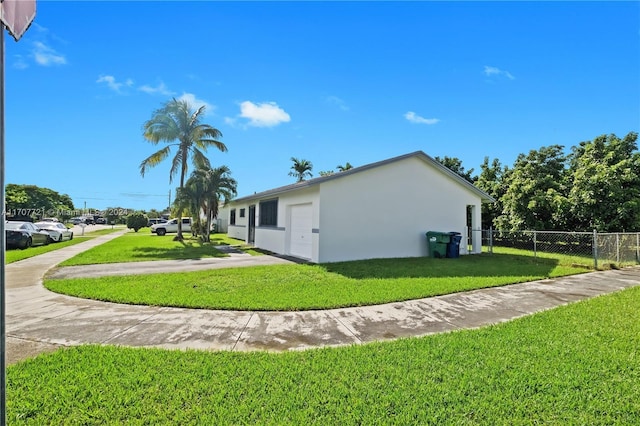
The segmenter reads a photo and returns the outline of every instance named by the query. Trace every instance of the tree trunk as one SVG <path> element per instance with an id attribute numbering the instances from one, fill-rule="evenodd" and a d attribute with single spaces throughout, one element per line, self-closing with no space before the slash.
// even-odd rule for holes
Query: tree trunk
<path id="1" fill-rule="evenodd" d="M 211 222 L 211 205 L 210 202 L 207 206 L 206 211 L 206 242 L 210 242 Z"/>
<path id="2" fill-rule="evenodd" d="M 174 236 L 174 241 L 183 241 L 184 239 L 182 232 L 182 207 L 179 207 L 178 212 L 178 221 L 177 234 L 175 238 Z M 184 187 L 184 183 L 186 171 L 186 151 L 182 157 L 181 173 L 180 180 L 180 188 L 183 189 Z"/>

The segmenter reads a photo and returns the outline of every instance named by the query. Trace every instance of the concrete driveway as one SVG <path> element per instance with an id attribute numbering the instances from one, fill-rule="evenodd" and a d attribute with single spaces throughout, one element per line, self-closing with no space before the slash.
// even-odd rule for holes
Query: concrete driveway
<path id="1" fill-rule="evenodd" d="M 7 362 L 11 363 L 57 348 L 88 343 L 178 349 L 229 350 L 241 351 L 258 350 L 280 351 L 355 344 L 429 334 L 494 324 L 576 301 L 640 285 L 640 268 L 588 273 L 561 278 L 467 292 L 431 298 L 374 306 L 298 312 L 260 312 L 188 309 L 117 304 L 75 298 L 50 292 L 42 286 L 42 278 L 50 268 L 82 251 L 117 237 L 124 232 L 119 232 L 11 264 L 6 266 L 7 284 Z M 253 261 L 281 263 L 283 259 L 268 256 L 248 257 L 237 261 L 237 256 L 208 262 L 215 267 L 251 266 Z M 120 269 L 111 264 L 112 270 Z"/>

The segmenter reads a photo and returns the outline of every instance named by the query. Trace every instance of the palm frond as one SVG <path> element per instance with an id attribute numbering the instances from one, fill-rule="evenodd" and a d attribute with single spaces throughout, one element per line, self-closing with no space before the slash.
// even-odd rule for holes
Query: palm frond
<path id="1" fill-rule="evenodd" d="M 191 151 L 192 155 L 192 159 L 194 166 L 198 169 L 210 169 L 211 165 L 209 160 L 202 151 L 195 147 L 192 147 Z"/>
<path id="2" fill-rule="evenodd" d="M 183 161 L 182 162 L 183 154 L 182 149 L 178 149 L 178 150 L 175 156 L 173 157 L 172 162 L 172 166 L 170 170 L 170 183 L 172 182 L 179 170 L 181 172 Z"/>
<path id="3" fill-rule="evenodd" d="M 166 159 L 170 155 L 171 149 L 171 145 L 170 145 L 163 148 L 151 155 L 141 162 L 140 167 L 139 165 L 141 175 L 144 177 L 147 169 L 148 168 L 154 167 Z"/>
<path id="4" fill-rule="evenodd" d="M 152 118 L 144 123 L 143 128 L 143 137 L 154 144 L 164 141 L 170 142 L 177 139 L 180 133 L 179 124 L 167 111 L 161 110 L 155 112 Z"/>
<path id="5" fill-rule="evenodd" d="M 205 105 L 201 105 L 191 116 L 189 122 L 191 127 L 193 127 L 197 126 L 200 120 L 200 115 L 203 114 L 206 108 Z"/>

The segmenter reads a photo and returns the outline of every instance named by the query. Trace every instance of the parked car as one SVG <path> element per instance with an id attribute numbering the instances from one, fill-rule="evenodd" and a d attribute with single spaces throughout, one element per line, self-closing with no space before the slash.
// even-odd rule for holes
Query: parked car
<path id="1" fill-rule="evenodd" d="M 95 223 L 98 224 L 107 224 L 107 222 L 106 218 L 102 217 L 99 217 L 95 219 Z"/>
<path id="2" fill-rule="evenodd" d="M 36 222 L 35 226 L 47 232 L 50 236 L 51 242 L 60 242 L 66 240 L 73 240 L 73 232 L 70 230 L 63 224 L 59 222 Z"/>
<path id="3" fill-rule="evenodd" d="M 150 218 L 148 222 L 147 226 L 150 227 L 156 224 L 160 224 L 169 222 L 165 219 L 161 218 Z"/>
<path id="4" fill-rule="evenodd" d="M 41 230 L 31 222 L 9 221 L 5 223 L 6 247 L 25 249 L 32 246 L 49 244 L 50 240 L 50 236 L 48 232 Z"/>
<path id="5" fill-rule="evenodd" d="M 82 223 L 84 223 L 83 219 L 79 217 L 75 217 L 70 220 L 73 225 L 78 225 Z"/>
<path id="6" fill-rule="evenodd" d="M 167 233 L 176 233 L 178 229 L 178 219 L 172 219 L 165 223 L 158 223 L 151 226 L 151 232 L 161 236 L 165 235 Z M 191 218 L 187 217 L 182 219 L 182 232 L 191 232 Z"/>

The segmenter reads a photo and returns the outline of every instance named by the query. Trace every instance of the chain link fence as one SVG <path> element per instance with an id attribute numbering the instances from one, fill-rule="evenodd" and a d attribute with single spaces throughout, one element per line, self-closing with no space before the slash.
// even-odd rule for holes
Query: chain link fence
<path id="1" fill-rule="evenodd" d="M 491 229 L 487 230 L 469 230 L 469 241 L 478 238 L 482 238 L 482 251 L 493 253 L 495 248 L 511 248 L 530 251 L 535 255 L 556 254 L 575 258 L 575 262 L 586 264 L 597 269 L 606 265 L 623 266 L 627 265 L 640 264 L 640 232 L 632 233 L 606 233 L 586 232 L 536 231 L 501 231 Z"/>

